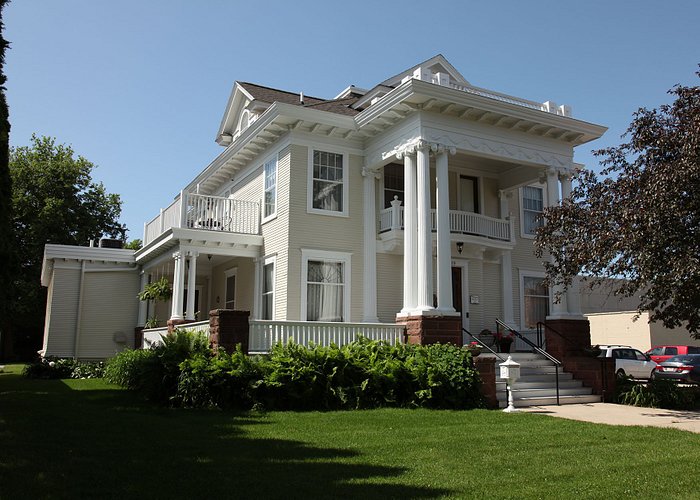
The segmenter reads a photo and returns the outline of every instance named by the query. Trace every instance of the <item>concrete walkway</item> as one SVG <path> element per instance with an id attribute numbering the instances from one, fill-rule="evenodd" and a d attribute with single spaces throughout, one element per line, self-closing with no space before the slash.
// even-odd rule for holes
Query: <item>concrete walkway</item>
<path id="1" fill-rule="evenodd" d="M 576 404 L 556 406 L 538 406 L 518 409 L 524 412 L 537 413 L 575 420 L 614 425 L 665 427 L 700 433 L 700 411 L 686 411 L 646 408 L 606 403 L 589 403 L 587 404 Z"/>

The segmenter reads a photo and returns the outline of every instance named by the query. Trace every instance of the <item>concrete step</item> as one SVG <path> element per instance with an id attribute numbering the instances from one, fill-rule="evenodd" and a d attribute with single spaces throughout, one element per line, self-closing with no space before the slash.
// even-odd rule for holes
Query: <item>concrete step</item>
<path id="1" fill-rule="evenodd" d="M 556 377 L 554 373 L 539 373 L 537 374 L 530 374 L 526 376 L 520 377 L 516 383 L 525 382 L 537 382 L 550 383 L 555 386 L 556 381 Z M 560 382 L 573 380 L 573 374 L 565 372 L 559 372 L 559 380 Z M 502 378 L 501 380 L 498 373 L 496 379 L 497 383 L 505 382 Z"/>
<path id="2" fill-rule="evenodd" d="M 542 406 L 549 405 L 556 405 L 557 403 L 556 395 L 552 396 L 524 398 L 518 399 L 514 399 L 514 406 L 516 407 Z M 588 395 L 568 395 L 564 396 L 560 395 L 559 404 L 579 404 L 601 402 L 601 396 L 590 394 Z M 499 400 L 499 407 L 503 408 L 507 407 L 507 400 Z"/>
<path id="3" fill-rule="evenodd" d="M 556 397 L 556 389 L 549 387 L 547 388 L 531 388 L 513 389 L 513 396 L 514 400 L 519 400 L 540 397 Z M 577 388 L 560 388 L 559 395 L 562 396 L 591 395 L 592 391 L 590 388 L 579 387 Z M 497 394 L 497 399 L 506 401 L 507 397 L 506 391 L 499 391 Z"/>
<path id="4" fill-rule="evenodd" d="M 543 388 L 556 388 L 556 382 L 550 378 L 543 380 L 536 380 L 534 381 L 529 379 L 519 380 L 514 384 L 514 389 Z M 571 378 L 567 380 L 559 380 L 559 385 L 560 389 L 566 388 L 569 389 L 583 387 L 582 382 Z M 501 389 L 505 390 L 506 382 L 504 381 L 497 381 L 496 385 L 497 390 Z"/>

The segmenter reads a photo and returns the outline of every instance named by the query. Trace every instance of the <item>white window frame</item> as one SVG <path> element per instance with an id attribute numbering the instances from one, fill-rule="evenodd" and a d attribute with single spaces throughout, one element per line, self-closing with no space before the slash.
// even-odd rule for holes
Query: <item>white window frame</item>
<path id="1" fill-rule="evenodd" d="M 263 224 L 277 217 L 278 195 L 278 167 L 279 159 L 277 153 L 264 160 L 262 167 L 263 184 L 262 205 L 262 211 L 263 215 L 262 222 Z M 267 166 L 274 162 L 274 208 L 271 214 L 265 215 L 266 203 L 265 195 L 269 189 L 266 187 L 267 177 Z"/>
<path id="2" fill-rule="evenodd" d="M 533 233 L 529 233 L 525 232 L 525 220 L 524 213 L 525 215 L 524 200 L 524 191 L 522 186 L 519 190 L 520 222 L 520 237 L 528 239 L 534 239 L 536 235 Z M 540 184 L 531 184 L 526 187 L 530 187 L 540 189 L 542 193 L 543 209 L 547 207 L 547 198 L 546 185 Z"/>
<path id="3" fill-rule="evenodd" d="M 238 284 L 238 267 L 234 267 L 229 269 L 224 272 L 225 277 L 224 284 L 224 296 L 223 294 L 224 302 L 224 308 L 227 309 L 227 292 L 228 292 L 227 288 L 228 278 L 234 275 L 235 279 L 234 294 L 233 300 L 234 304 L 234 309 L 237 302 L 238 302 L 237 298 Z"/>
<path id="4" fill-rule="evenodd" d="M 527 277 L 544 279 L 546 275 L 543 271 L 519 270 L 519 285 L 520 327 L 522 331 L 534 331 L 527 328 L 525 324 L 525 300 L 524 289 L 525 291 L 524 280 Z M 551 314 L 553 304 L 552 297 L 551 287 L 548 287 L 548 308 Z"/>
<path id="5" fill-rule="evenodd" d="M 276 305 L 275 301 L 276 293 L 276 273 L 277 269 L 276 262 L 276 256 L 270 256 L 260 260 L 260 264 L 258 274 L 259 283 L 257 295 L 259 304 L 258 307 L 258 311 L 256 316 L 258 319 L 275 320 L 276 318 Z M 264 267 L 271 264 L 273 265 L 272 290 L 270 293 L 272 297 L 272 311 L 271 318 L 263 318 L 264 304 L 263 296 L 264 296 Z"/>
<path id="6" fill-rule="evenodd" d="M 308 261 L 321 261 L 335 263 L 343 263 L 344 288 L 343 293 L 343 322 L 350 322 L 351 292 L 351 259 L 352 253 L 320 250 L 312 249 L 302 249 L 301 284 L 301 321 L 307 321 L 308 288 L 307 278 L 308 276 Z"/>
<path id="7" fill-rule="evenodd" d="M 335 148 L 323 147 L 309 147 L 307 175 L 307 212 L 317 214 L 340 217 L 348 217 L 349 213 L 349 157 L 348 153 Z M 314 179 L 313 174 L 314 166 L 313 164 L 315 151 L 340 155 L 343 163 L 342 170 L 343 174 L 342 187 L 342 210 L 337 211 L 321 209 L 313 207 L 313 187 Z"/>

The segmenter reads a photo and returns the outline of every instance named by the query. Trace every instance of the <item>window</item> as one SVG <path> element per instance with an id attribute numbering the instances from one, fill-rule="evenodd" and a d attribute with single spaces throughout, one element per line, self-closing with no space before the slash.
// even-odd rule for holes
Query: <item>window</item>
<path id="1" fill-rule="evenodd" d="M 549 295 L 547 287 L 543 283 L 544 277 L 523 275 L 522 278 L 522 316 L 521 321 L 523 329 L 530 330 L 536 329 L 538 322 L 544 322 L 549 312 Z"/>
<path id="2" fill-rule="evenodd" d="M 302 250 L 302 287 L 302 318 L 308 321 L 341 322 L 348 321 L 350 286 L 350 254 L 337 252 L 329 252 L 310 250 Z"/>
<path id="3" fill-rule="evenodd" d="M 266 320 L 270 320 L 274 319 L 274 274 L 275 264 L 274 259 L 269 259 L 265 261 L 262 270 L 262 286 L 261 291 L 262 295 L 261 308 L 261 319 Z"/>
<path id="4" fill-rule="evenodd" d="M 676 355 L 678 354 L 678 350 L 677 347 L 666 347 L 665 351 L 665 355 Z"/>
<path id="5" fill-rule="evenodd" d="M 346 160 L 343 154 L 313 150 L 311 162 L 309 192 L 310 190 L 309 211 L 315 212 L 347 214 L 347 203 Z"/>
<path id="6" fill-rule="evenodd" d="M 387 208 L 391 207 L 391 203 L 394 199 L 394 196 L 398 196 L 398 200 L 404 201 L 404 169 L 403 165 L 391 163 L 385 166 L 383 170 L 384 176 L 384 207 Z"/>
<path id="7" fill-rule="evenodd" d="M 263 220 L 270 219 L 276 215 L 276 189 L 277 167 L 277 158 L 273 158 L 264 163 L 264 207 Z"/>
<path id="8" fill-rule="evenodd" d="M 537 228 L 541 226 L 543 222 L 541 216 L 544 206 L 544 191 L 542 187 L 528 186 L 522 187 L 522 231 L 523 235 L 535 235 Z"/>
<path id="9" fill-rule="evenodd" d="M 228 270 L 225 274 L 226 278 L 225 285 L 225 309 L 235 309 L 236 285 L 236 277 L 237 271 L 234 267 L 234 269 Z"/>

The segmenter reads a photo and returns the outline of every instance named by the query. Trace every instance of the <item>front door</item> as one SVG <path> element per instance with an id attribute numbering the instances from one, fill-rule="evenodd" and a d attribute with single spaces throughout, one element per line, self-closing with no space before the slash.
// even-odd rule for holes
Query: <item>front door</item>
<path id="1" fill-rule="evenodd" d="M 469 318 L 468 305 L 464 299 L 465 297 L 464 286 L 466 278 L 466 267 L 452 267 L 452 292 L 453 306 L 456 311 L 460 313 L 462 327 L 468 330 L 469 328 Z"/>
<path id="2" fill-rule="evenodd" d="M 475 213 L 479 213 L 478 181 L 477 177 L 464 176 L 460 176 L 460 211 Z"/>

